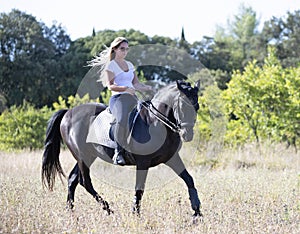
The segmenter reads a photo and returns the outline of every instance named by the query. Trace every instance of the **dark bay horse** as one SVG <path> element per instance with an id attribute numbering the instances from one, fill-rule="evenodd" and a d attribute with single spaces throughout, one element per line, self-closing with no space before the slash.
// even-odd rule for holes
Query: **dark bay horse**
<path id="1" fill-rule="evenodd" d="M 183 142 L 191 141 L 193 138 L 193 128 L 195 124 L 197 112 L 199 108 L 198 99 L 199 81 L 192 87 L 190 83 L 183 81 L 178 81 L 166 86 L 158 91 L 148 105 L 141 108 L 136 121 L 140 123 L 139 127 L 133 130 L 133 134 L 142 136 L 149 135 L 149 128 L 154 135 L 150 137 L 149 141 L 142 144 L 137 141 L 132 141 L 128 149 L 131 160 L 126 159 L 126 165 L 136 165 L 136 181 L 133 211 L 139 214 L 140 210 L 140 204 L 144 190 L 148 169 L 163 163 L 167 165 L 171 168 L 183 179 L 187 186 L 192 209 L 194 210 L 194 216 L 201 216 L 200 207 L 200 203 L 193 179 L 186 169 L 179 155 L 179 151 Z M 112 158 L 114 154 L 114 149 L 100 144 L 87 142 L 87 138 L 91 124 L 97 115 L 105 110 L 107 106 L 100 103 L 89 103 L 80 105 L 72 109 L 66 110 L 61 110 L 53 114 L 48 123 L 42 165 L 42 183 L 52 191 L 56 175 L 65 176 L 59 160 L 60 146 L 62 141 L 66 144 L 70 151 L 77 161 L 75 166 L 70 173 L 68 179 L 68 189 L 67 204 L 69 208 L 73 208 L 75 188 L 80 183 L 103 207 L 109 214 L 112 212 L 107 202 L 94 190 L 90 176 L 90 167 L 97 157 L 112 163 Z"/>

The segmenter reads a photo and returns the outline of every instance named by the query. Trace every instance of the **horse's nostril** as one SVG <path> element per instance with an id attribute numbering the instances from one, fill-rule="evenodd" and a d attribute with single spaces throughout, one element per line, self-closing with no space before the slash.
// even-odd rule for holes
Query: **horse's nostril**
<path id="1" fill-rule="evenodd" d="M 193 138 L 193 131 L 191 131 L 181 130 L 180 135 L 182 139 L 184 142 L 188 142 L 192 140 Z"/>

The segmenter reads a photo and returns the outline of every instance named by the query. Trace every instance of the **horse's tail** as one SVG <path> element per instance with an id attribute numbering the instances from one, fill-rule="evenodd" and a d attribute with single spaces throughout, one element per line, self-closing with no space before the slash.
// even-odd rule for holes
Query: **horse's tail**
<path id="1" fill-rule="evenodd" d="M 68 111 L 64 109 L 65 110 L 60 110 L 53 114 L 49 120 L 46 132 L 46 138 L 45 142 L 44 149 L 42 164 L 42 184 L 50 190 L 53 190 L 53 188 L 55 181 L 56 174 L 58 173 L 60 177 L 65 175 L 61 166 L 59 159 L 60 149 L 62 138 L 60 131 L 60 124 L 64 115 Z"/>

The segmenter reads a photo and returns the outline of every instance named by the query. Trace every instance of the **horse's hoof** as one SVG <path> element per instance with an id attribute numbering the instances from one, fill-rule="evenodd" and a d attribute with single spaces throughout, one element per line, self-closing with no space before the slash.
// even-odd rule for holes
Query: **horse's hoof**
<path id="1" fill-rule="evenodd" d="M 140 212 L 134 209 L 132 209 L 132 214 L 138 217 L 140 217 Z"/>
<path id="2" fill-rule="evenodd" d="M 103 209 L 106 210 L 108 216 L 109 215 L 115 213 L 110 209 L 109 208 L 107 209 Z"/>
<path id="3" fill-rule="evenodd" d="M 203 217 L 204 219 L 203 215 L 200 210 L 197 210 L 193 215 L 193 224 L 195 224 L 199 222 L 203 222 Z"/>
<path id="4" fill-rule="evenodd" d="M 132 210 L 132 214 L 137 215 L 139 218 L 140 216 L 140 205 L 133 205 Z"/>
<path id="5" fill-rule="evenodd" d="M 70 211 L 73 211 L 74 210 L 74 206 L 73 202 L 67 202 L 66 209 Z"/>
<path id="6" fill-rule="evenodd" d="M 108 202 L 103 200 L 102 202 L 103 210 L 106 210 L 108 215 L 115 213 L 109 208 L 109 206 Z"/>
<path id="7" fill-rule="evenodd" d="M 203 217 L 203 215 L 200 210 L 196 210 L 194 214 L 193 213 L 193 217 Z"/>

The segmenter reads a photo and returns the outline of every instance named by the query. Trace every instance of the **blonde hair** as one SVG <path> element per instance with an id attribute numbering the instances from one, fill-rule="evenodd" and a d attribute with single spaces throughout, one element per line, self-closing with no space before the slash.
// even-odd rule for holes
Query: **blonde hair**
<path id="1" fill-rule="evenodd" d="M 105 75 L 103 72 L 103 71 L 110 61 L 114 59 L 115 57 L 115 49 L 117 49 L 122 42 L 124 42 L 128 43 L 128 40 L 124 37 L 117 37 L 111 42 L 110 47 L 105 46 L 106 48 L 91 60 L 89 61 L 88 62 L 88 66 L 92 67 L 93 68 L 97 67 L 98 70 L 99 68 L 100 78 L 96 81 L 101 82 L 102 82 L 103 86 L 107 86 L 106 82 Z"/>

